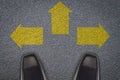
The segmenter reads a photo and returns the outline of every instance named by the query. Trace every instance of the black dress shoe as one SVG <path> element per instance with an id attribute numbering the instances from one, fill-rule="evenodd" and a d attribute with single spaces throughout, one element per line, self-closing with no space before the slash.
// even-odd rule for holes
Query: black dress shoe
<path id="1" fill-rule="evenodd" d="M 28 55 L 23 57 L 22 65 L 21 70 L 21 80 L 46 80 L 45 77 L 43 69 L 39 63 L 35 55 L 31 54 L 33 55 Z"/>
<path id="2" fill-rule="evenodd" d="M 99 80 L 99 65 L 98 60 L 96 56 L 87 54 L 87 55 L 84 56 L 76 72 L 74 80 Z"/>

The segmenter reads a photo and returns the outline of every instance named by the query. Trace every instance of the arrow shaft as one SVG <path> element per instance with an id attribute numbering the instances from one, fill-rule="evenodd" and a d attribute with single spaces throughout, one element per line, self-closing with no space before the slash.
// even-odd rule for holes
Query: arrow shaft
<path id="1" fill-rule="evenodd" d="M 21 34 L 21 40 L 23 44 L 42 44 L 43 40 L 43 29 L 41 28 L 23 28 L 23 30 L 22 28 L 20 32 L 22 32 L 18 34 Z"/>
<path id="2" fill-rule="evenodd" d="M 86 44 L 90 45 L 93 44 L 97 44 L 98 42 L 99 36 L 99 32 L 100 34 L 99 28 L 95 28 L 91 27 L 92 28 L 88 27 L 87 28 L 83 27 L 85 28 L 77 28 L 77 44 Z"/>
<path id="3" fill-rule="evenodd" d="M 64 14 L 62 15 L 56 14 L 52 14 L 52 33 L 55 34 L 68 34 L 69 32 L 69 16 Z"/>

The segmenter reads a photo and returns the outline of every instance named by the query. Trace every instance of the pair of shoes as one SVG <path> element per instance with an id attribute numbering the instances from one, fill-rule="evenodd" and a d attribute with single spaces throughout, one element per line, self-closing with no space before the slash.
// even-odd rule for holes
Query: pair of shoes
<path id="1" fill-rule="evenodd" d="M 98 60 L 96 56 L 87 54 L 88 55 L 85 55 L 80 63 L 80 64 L 77 69 L 75 75 L 74 80 L 99 80 L 99 67 Z M 28 55 L 23 57 L 21 69 L 21 80 L 46 80 L 45 74 L 41 64 L 39 63 L 37 58 L 36 56 L 32 54 L 33 55 Z"/>

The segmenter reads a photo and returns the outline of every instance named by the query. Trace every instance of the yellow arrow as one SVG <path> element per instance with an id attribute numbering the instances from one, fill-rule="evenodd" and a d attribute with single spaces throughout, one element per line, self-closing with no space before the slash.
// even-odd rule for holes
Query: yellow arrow
<path id="1" fill-rule="evenodd" d="M 100 47 L 107 41 L 110 36 L 109 35 L 102 26 L 103 25 L 98 24 L 100 25 L 97 27 L 78 27 L 77 30 L 77 44 L 86 45 L 98 45 Z"/>
<path id="2" fill-rule="evenodd" d="M 62 2 L 58 2 L 53 8 L 48 11 L 50 12 L 52 17 L 51 22 L 52 20 L 51 24 L 52 22 L 52 34 L 69 34 L 69 13 L 73 11 L 71 10 L 65 6 Z"/>
<path id="3" fill-rule="evenodd" d="M 39 45 L 43 44 L 43 28 L 41 27 L 22 27 L 22 25 L 18 25 L 18 26 L 15 31 L 11 34 L 11 37 L 13 40 L 20 48 L 24 45 Z"/>

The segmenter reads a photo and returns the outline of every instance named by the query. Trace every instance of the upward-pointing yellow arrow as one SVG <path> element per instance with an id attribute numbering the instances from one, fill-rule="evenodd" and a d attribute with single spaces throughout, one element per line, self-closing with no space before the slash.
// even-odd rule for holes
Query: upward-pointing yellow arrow
<path id="1" fill-rule="evenodd" d="M 22 27 L 22 25 L 18 25 L 18 26 L 14 32 L 12 33 L 11 37 L 16 44 L 20 47 L 22 47 L 22 45 L 39 45 L 43 44 L 43 28 L 41 27 Z"/>
<path id="2" fill-rule="evenodd" d="M 52 20 L 52 34 L 69 34 L 69 13 L 73 11 L 71 10 L 65 6 L 62 2 L 58 2 L 53 8 L 48 11 L 51 13 L 52 18 L 51 22 Z"/>
<path id="3" fill-rule="evenodd" d="M 78 27 L 77 30 L 77 44 L 84 45 L 98 45 L 100 47 L 105 43 L 110 36 L 109 35 L 102 26 L 103 25 L 98 24 L 100 25 L 97 27 Z"/>

